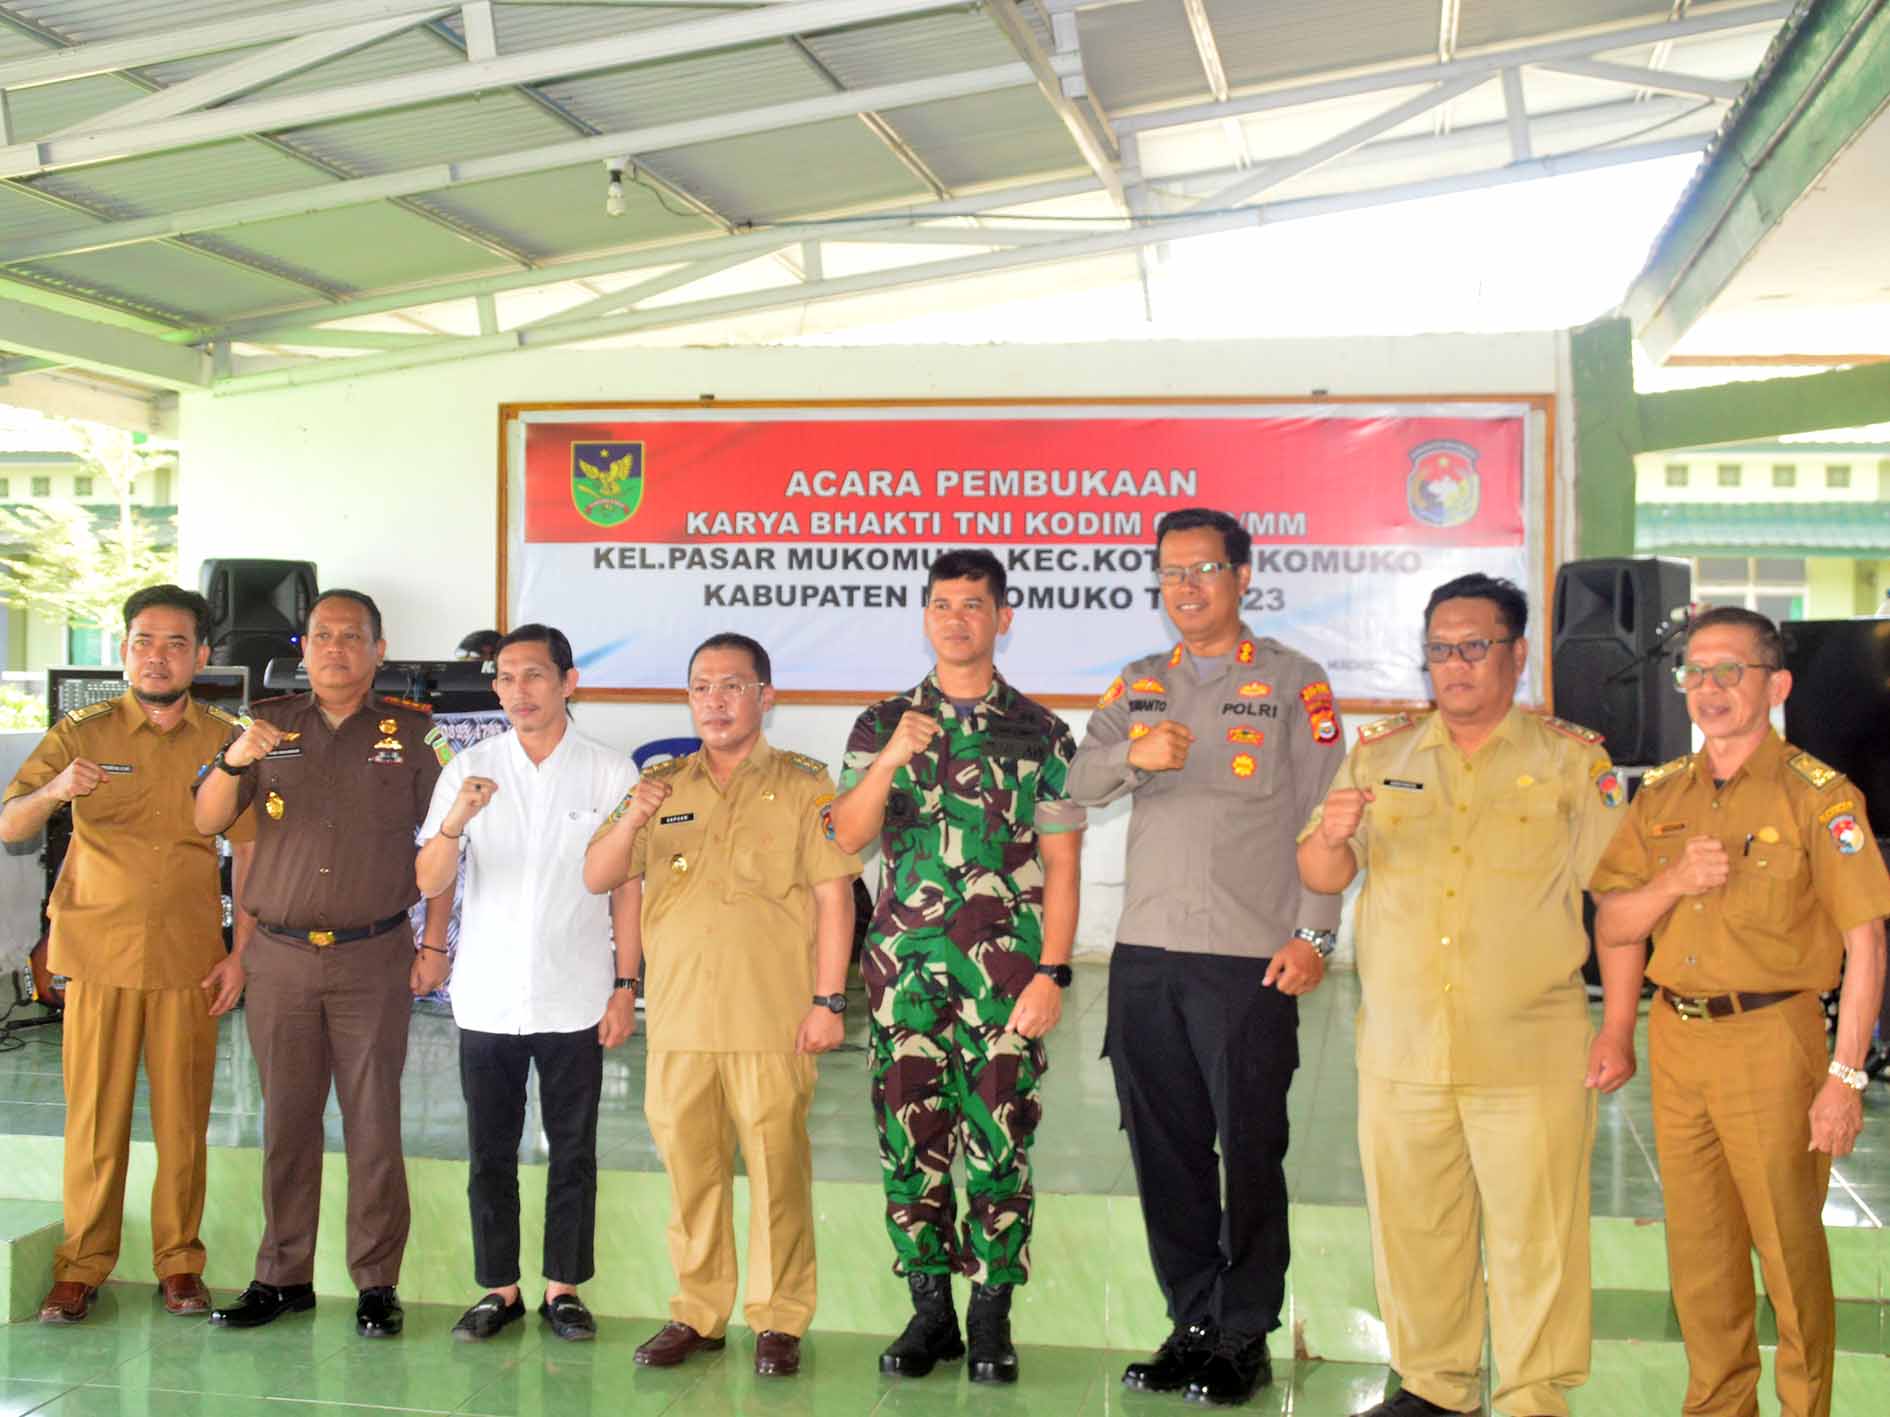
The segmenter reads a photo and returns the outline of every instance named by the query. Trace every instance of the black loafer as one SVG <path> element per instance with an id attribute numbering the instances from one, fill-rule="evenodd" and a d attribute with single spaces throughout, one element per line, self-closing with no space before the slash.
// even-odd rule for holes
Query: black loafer
<path id="1" fill-rule="evenodd" d="M 1243 1405 L 1258 1387 L 1269 1385 L 1272 1378 L 1270 1360 L 1264 1335 L 1246 1335 L 1230 1330 L 1223 1330 L 1207 1360 L 1189 1383 L 1184 1395 L 1187 1402 L 1218 1406 Z"/>
<path id="2" fill-rule="evenodd" d="M 362 1337 L 377 1338 L 392 1337 L 400 1334 L 404 1325 L 404 1313 L 393 1286 L 377 1286 L 360 1291 L 356 1312 L 356 1331 Z"/>
<path id="3" fill-rule="evenodd" d="M 596 1324 L 593 1316 L 575 1293 L 565 1293 L 541 1303 L 538 1312 L 550 1325 L 557 1337 L 567 1341 L 586 1341 L 596 1338 Z"/>
<path id="4" fill-rule="evenodd" d="M 269 1323 L 285 1313 L 304 1311 L 314 1308 L 316 1300 L 312 1284 L 276 1286 L 253 1280 L 235 1302 L 226 1307 L 214 1309 L 210 1312 L 209 1321 L 212 1325 L 236 1328 L 256 1327 Z"/>
<path id="5" fill-rule="evenodd" d="M 497 1292 L 490 1292 L 463 1313 L 452 1329 L 454 1340 L 466 1342 L 482 1341 L 497 1335 L 504 1327 L 524 1317 L 525 1309 L 521 1297 L 509 1302 Z"/>

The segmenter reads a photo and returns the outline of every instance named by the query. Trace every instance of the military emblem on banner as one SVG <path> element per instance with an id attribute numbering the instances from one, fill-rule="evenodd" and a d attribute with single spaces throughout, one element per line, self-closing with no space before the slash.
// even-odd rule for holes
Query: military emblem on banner
<path id="1" fill-rule="evenodd" d="M 638 510 L 643 492 L 644 470 L 644 444 L 640 442 L 575 442 L 571 444 L 571 496 L 577 511 L 593 525 L 608 528 L 622 525 Z"/>
<path id="2" fill-rule="evenodd" d="M 1450 440 L 1433 440 L 1410 449 L 1410 471 L 1407 478 L 1407 504 L 1414 519 L 1428 525 L 1447 528 L 1462 525 L 1476 515 L 1480 500 L 1480 480 L 1476 468 L 1478 452 L 1466 444 Z"/>

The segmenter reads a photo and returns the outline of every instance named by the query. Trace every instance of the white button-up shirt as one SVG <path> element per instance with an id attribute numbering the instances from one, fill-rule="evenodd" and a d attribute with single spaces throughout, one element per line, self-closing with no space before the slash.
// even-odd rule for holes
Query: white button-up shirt
<path id="1" fill-rule="evenodd" d="M 632 760 L 570 728 L 544 763 L 533 765 L 513 731 L 479 742 L 453 759 L 441 774 L 420 836 L 423 843 L 435 836 L 467 776 L 487 777 L 498 785 L 490 803 L 464 827 L 461 926 L 449 987 L 455 1021 L 461 1028 L 497 1033 L 577 1032 L 599 1023 L 616 979 L 608 896 L 592 895 L 581 882 L 586 845 L 604 819 L 635 783 Z"/>

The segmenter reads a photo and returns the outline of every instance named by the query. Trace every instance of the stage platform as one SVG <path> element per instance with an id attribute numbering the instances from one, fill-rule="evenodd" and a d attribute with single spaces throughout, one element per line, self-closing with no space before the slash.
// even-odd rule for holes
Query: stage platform
<path id="1" fill-rule="evenodd" d="M 1082 964 L 1055 1036 L 1035 1159 L 1039 1204 L 1033 1282 L 1020 1292 L 1015 1318 L 1027 1379 L 1014 1393 L 967 1386 L 960 1372 L 902 1385 L 877 1378 L 872 1358 L 908 1312 L 883 1231 L 858 1008 L 849 1017 L 850 1049 L 823 1059 L 813 1118 L 821 1294 L 807 1371 L 791 1384 L 754 1379 L 749 1336 L 737 1328 L 725 1356 L 672 1375 L 633 1371 L 627 1353 L 655 1326 L 671 1284 L 663 1241 L 668 1192 L 640 1110 L 645 1055 L 639 1038 L 609 1056 L 600 1129 L 599 1270 L 584 1295 L 603 1319 L 604 1336 L 591 1347 L 560 1344 L 529 1323 L 492 1346 L 451 1345 L 445 1331 L 473 1297 L 464 1189 L 464 1122 L 451 1017 L 416 1011 L 404 1092 L 414 1228 L 400 1288 L 412 1315 L 408 1336 L 388 1345 L 354 1339 L 341 1233 L 345 1169 L 337 1154 L 326 1167 L 317 1289 L 335 1299 L 256 1334 L 229 1334 L 155 1311 L 148 1276 L 149 1128 L 140 1109 L 120 1272 L 92 1322 L 70 1331 L 19 1323 L 0 1331 L 0 1417 L 16 1412 L 249 1412 L 290 1417 L 279 1401 L 474 1413 L 713 1412 L 1151 1411 L 1174 1400 L 1122 1393 L 1120 1365 L 1161 1338 L 1167 1326 L 1148 1266 L 1134 1184 L 1101 1045 L 1105 972 Z M 1302 1004 L 1301 1068 L 1291 1096 L 1294 1259 L 1286 1324 L 1274 1337 L 1280 1385 L 1251 1411 L 1327 1416 L 1370 1405 L 1385 1379 L 1356 1146 L 1352 1026 L 1357 978 L 1339 971 Z M 1667 1299 L 1660 1195 L 1644 1072 L 1601 1107 L 1593 1170 L 1596 1341 L 1593 1379 L 1575 1398 L 1580 1414 L 1677 1413 L 1685 1371 Z M 1890 1087 L 1872 1085 L 1861 1149 L 1836 1167 L 1826 1213 L 1840 1298 L 1839 1414 L 1883 1417 L 1890 1364 Z M 235 1291 L 249 1278 L 259 1226 L 260 1099 L 241 1017 L 223 1025 L 211 1133 L 210 1199 L 204 1230 L 212 1288 Z M 63 1107 L 56 1026 L 22 1033 L 23 1046 L 0 1056 L 0 1198 L 41 1203 L 58 1199 Z M 538 1244 L 544 1153 L 529 1116 L 523 1177 L 527 1269 Z M 340 1116 L 330 1106 L 328 1148 L 341 1150 Z M 746 1229 L 745 1187 L 738 1185 L 738 1233 Z"/>

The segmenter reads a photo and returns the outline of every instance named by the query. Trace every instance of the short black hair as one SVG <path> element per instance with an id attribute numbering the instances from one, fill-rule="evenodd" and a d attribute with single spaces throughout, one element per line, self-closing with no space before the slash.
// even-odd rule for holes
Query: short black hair
<path id="1" fill-rule="evenodd" d="M 465 636 L 456 647 L 456 653 L 463 655 L 472 654 L 484 659 L 490 659 L 496 656 L 499 648 L 508 641 L 495 629 L 486 629 L 473 632 Z"/>
<path id="2" fill-rule="evenodd" d="M 982 580 L 990 587 L 996 607 L 1002 610 L 1007 604 L 1007 573 L 1000 559 L 990 551 L 979 548 L 966 548 L 946 551 L 937 556 L 929 567 L 924 596 L 928 604 L 933 586 L 941 580 Z"/>
<path id="3" fill-rule="evenodd" d="M 1237 519 L 1224 512 L 1210 508 L 1196 507 L 1167 512 L 1156 524 L 1155 547 L 1158 557 L 1162 541 L 1169 533 L 1200 529 L 1211 529 L 1219 532 L 1223 538 L 1225 559 L 1236 568 L 1250 564 L 1252 540 L 1250 535 Z"/>
<path id="4" fill-rule="evenodd" d="M 1753 632 L 1757 641 L 1759 658 L 1769 669 L 1776 670 L 1784 668 L 1784 641 L 1776 623 L 1761 613 L 1740 606 L 1711 606 L 1691 619 L 1687 627 L 1687 643 L 1702 630 L 1723 626 L 1743 628 Z"/>
<path id="5" fill-rule="evenodd" d="M 310 604 L 302 625 L 302 635 L 306 638 L 315 609 L 324 601 L 337 598 L 351 601 L 363 607 L 367 613 L 371 640 L 378 641 L 383 639 L 381 613 L 375 601 L 365 593 L 350 588 L 323 589 Z"/>
<path id="6" fill-rule="evenodd" d="M 174 584 L 164 583 L 142 588 L 130 595 L 124 603 L 123 616 L 127 636 L 129 635 L 132 621 L 145 610 L 156 607 L 178 609 L 192 614 L 195 626 L 195 643 L 202 644 L 207 639 L 213 616 L 209 601 L 200 594 Z"/>
<path id="7" fill-rule="evenodd" d="M 496 640 L 491 656 L 494 661 L 503 649 L 521 643 L 542 643 L 560 674 L 567 673 L 574 668 L 574 655 L 567 637 L 561 630 L 539 623 L 534 622 L 518 626 L 501 637 L 494 633 Z"/>
<path id="8" fill-rule="evenodd" d="M 726 631 L 712 635 L 696 647 L 689 659 L 689 671 L 692 672 L 694 660 L 703 652 L 714 649 L 737 649 L 748 653 L 752 660 L 758 680 L 762 685 L 770 685 L 772 681 L 771 661 L 767 651 L 759 642 L 748 636 L 736 632 Z"/>
<path id="9" fill-rule="evenodd" d="M 1526 593 L 1512 581 L 1478 572 L 1460 576 L 1437 587 L 1431 594 L 1425 608 L 1423 621 L 1424 633 L 1428 635 L 1432 618 L 1440 604 L 1453 599 L 1482 599 L 1493 602 L 1507 635 L 1519 638 L 1525 635 L 1528 622 L 1528 605 Z"/>

